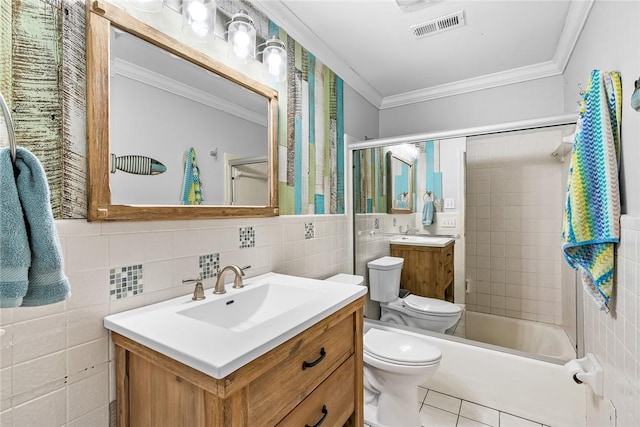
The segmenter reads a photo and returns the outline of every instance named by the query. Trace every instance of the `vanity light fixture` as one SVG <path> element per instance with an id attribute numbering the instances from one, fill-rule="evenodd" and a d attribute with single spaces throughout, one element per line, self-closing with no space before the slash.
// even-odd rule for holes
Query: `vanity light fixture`
<path id="1" fill-rule="evenodd" d="M 241 63 L 246 63 L 251 59 L 255 58 L 256 44 L 256 31 L 253 20 L 249 15 L 247 11 L 242 9 L 233 15 L 231 20 L 228 25 L 228 37 L 229 57 Z"/>
<path id="2" fill-rule="evenodd" d="M 183 32 L 195 40 L 204 41 L 210 36 L 214 34 L 214 27 L 216 19 L 217 4 L 215 0 L 184 0 L 182 4 L 182 28 Z"/>
<path id="3" fill-rule="evenodd" d="M 268 75 L 273 77 L 278 82 L 283 82 L 286 78 L 287 55 L 284 42 L 274 35 L 265 42 L 262 54 L 263 67 Z"/>

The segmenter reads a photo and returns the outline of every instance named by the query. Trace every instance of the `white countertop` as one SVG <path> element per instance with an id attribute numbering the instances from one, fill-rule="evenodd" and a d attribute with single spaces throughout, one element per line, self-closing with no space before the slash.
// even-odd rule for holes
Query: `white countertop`
<path id="1" fill-rule="evenodd" d="M 454 241 L 454 239 L 449 237 L 437 237 L 422 235 L 407 235 L 405 236 L 401 236 L 395 237 L 390 240 L 390 243 L 395 244 L 417 246 L 443 247 Z"/>
<path id="2" fill-rule="evenodd" d="M 244 289 L 233 289 L 229 283 L 226 294 L 213 295 L 211 289 L 205 290 L 206 300 L 192 302 L 191 294 L 148 306 L 108 316 L 104 320 L 105 327 L 109 329 L 215 378 L 222 378 L 286 341 L 319 321 L 366 294 L 367 287 L 271 273 L 244 280 Z M 180 314 L 181 311 L 198 307 L 216 300 L 229 300 L 256 287 L 270 283 L 298 287 L 308 290 L 313 296 L 307 301 L 281 314 L 273 316 L 254 326 L 240 330 L 221 327 Z"/>

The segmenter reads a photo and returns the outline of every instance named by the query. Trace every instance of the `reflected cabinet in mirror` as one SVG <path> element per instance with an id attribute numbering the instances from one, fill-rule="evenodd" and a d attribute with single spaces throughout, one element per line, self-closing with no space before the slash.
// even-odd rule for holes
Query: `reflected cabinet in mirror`
<path id="1" fill-rule="evenodd" d="M 223 64 L 147 25 L 108 3 L 94 2 L 88 6 L 87 18 L 88 180 L 88 220 L 144 220 L 272 216 L 277 215 L 277 91 Z"/>

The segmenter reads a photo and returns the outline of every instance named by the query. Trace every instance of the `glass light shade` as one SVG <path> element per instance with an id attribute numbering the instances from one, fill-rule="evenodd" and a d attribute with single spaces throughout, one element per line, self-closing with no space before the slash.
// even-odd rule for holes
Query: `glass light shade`
<path id="1" fill-rule="evenodd" d="M 204 41 L 214 34 L 214 27 L 216 18 L 217 6 L 215 0 L 184 0 L 182 6 L 182 29 L 184 34 L 195 40 Z"/>
<path id="2" fill-rule="evenodd" d="M 159 12 L 163 6 L 163 0 L 129 0 L 128 3 L 133 9 L 144 12 L 151 13 Z"/>
<path id="3" fill-rule="evenodd" d="M 286 78 L 287 56 L 284 46 L 284 43 L 275 36 L 274 36 L 265 43 L 265 47 L 262 53 L 263 66 L 266 72 L 278 82 L 283 82 Z"/>
<path id="4" fill-rule="evenodd" d="M 234 14 L 228 28 L 228 41 L 229 57 L 241 63 L 246 63 L 251 59 L 255 58 L 256 44 L 256 31 L 253 23 L 253 19 L 244 10 L 240 10 L 238 13 Z"/>

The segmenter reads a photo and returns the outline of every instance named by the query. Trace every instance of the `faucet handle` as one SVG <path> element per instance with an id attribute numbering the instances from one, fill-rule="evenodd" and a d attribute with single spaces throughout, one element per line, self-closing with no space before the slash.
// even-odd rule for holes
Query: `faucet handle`
<path id="1" fill-rule="evenodd" d="M 182 282 L 183 284 L 190 283 L 196 283 L 193 294 L 192 299 L 194 301 L 205 299 L 204 291 L 203 287 L 202 280 L 199 276 L 197 279 L 183 279 Z"/>
<path id="2" fill-rule="evenodd" d="M 245 274 L 244 270 L 252 268 L 251 267 L 251 265 L 245 265 L 247 266 L 239 267 L 241 272 L 242 272 L 243 277 Z"/>

